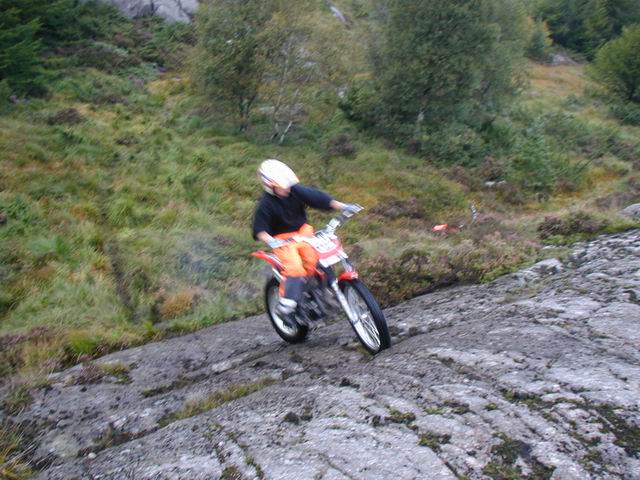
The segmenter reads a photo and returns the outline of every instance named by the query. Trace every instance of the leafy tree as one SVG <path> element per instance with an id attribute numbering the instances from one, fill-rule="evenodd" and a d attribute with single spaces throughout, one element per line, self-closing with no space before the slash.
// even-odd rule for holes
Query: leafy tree
<path id="1" fill-rule="evenodd" d="M 264 81 L 264 75 L 271 59 L 277 52 L 277 36 L 270 27 L 270 22 L 277 6 L 277 2 L 273 0 L 219 0 L 221 1 L 202 3 L 196 16 L 197 42 L 193 58 L 192 78 L 197 92 L 231 107 L 239 117 L 240 131 L 246 130 L 249 125 L 250 115 Z"/>
<path id="2" fill-rule="evenodd" d="M 640 24 L 624 28 L 623 34 L 618 38 L 609 42 L 598 50 L 593 67 L 593 71 L 597 79 L 604 84 L 609 91 L 627 101 L 640 102 Z"/>
<path id="3" fill-rule="evenodd" d="M 479 127 L 492 120 L 504 103 L 517 89 L 517 67 L 524 54 L 526 19 L 522 3 L 506 0 L 434 0 L 427 2 L 416 0 L 388 0 L 378 11 L 382 14 L 379 43 L 374 44 L 372 53 L 374 76 L 371 86 L 361 86 L 349 96 L 366 108 L 372 108 L 368 115 L 375 117 L 373 123 L 388 133 L 406 138 L 418 138 L 425 127 L 431 129 L 457 122 Z M 352 108 L 352 118 L 367 118 L 367 112 L 358 112 L 359 106 L 351 104 L 344 109 Z M 363 93 L 374 90 L 376 98 L 374 102 L 363 98 Z"/>
<path id="4" fill-rule="evenodd" d="M 306 116 L 305 104 L 317 100 L 318 87 L 331 83 L 336 75 L 333 69 L 326 68 L 329 64 L 340 65 L 335 59 L 326 59 L 335 50 L 335 45 L 329 47 L 328 35 L 312 24 L 313 0 L 298 0 L 294 6 L 286 0 L 222 0 L 217 2 L 202 4 L 196 18 L 197 41 L 192 60 L 192 80 L 197 92 L 215 101 L 216 106 L 224 105 L 239 118 L 240 131 L 244 131 L 249 127 L 252 110 L 259 101 L 267 104 L 261 111 L 268 116 L 273 129 L 272 139 L 282 143 L 292 128 Z"/>

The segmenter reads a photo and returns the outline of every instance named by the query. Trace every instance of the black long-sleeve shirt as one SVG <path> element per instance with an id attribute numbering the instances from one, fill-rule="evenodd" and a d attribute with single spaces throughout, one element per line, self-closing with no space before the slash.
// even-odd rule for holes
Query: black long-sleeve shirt
<path id="1" fill-rule="evenodd" d="M 285 197 L 279 197 L 265 192 L 260 200 L 254 216 L 253 225 L 253 238 L 257 240 L 257 234 L 263 231 L 273 236 L 278 234 L 298 231 L 307 221 L 305 206 L 323 210 L 331 210 L 330 202 L 334 199 L 326 193 L 316 189 L 297 184 L 291 188 L 289 196 Z"/>

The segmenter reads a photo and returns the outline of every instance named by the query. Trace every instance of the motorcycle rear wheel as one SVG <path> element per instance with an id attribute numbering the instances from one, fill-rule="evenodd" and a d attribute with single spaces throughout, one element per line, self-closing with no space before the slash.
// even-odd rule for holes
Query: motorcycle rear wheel
<path id="1" fill-rule="evenodd" d="M 302 342 L 306 339 L 309 330 L 307 326 L 303 325 L 297 325 L 293 328 L 289 328 L 283 321 L 278 314 L 276 310 L 280 297 L 279 290 L 280 282 L 275 278 L 271 278 L 267 283 L 265 287 L 265 302 L 266 310 L 273 327 L 281 338 L 289 343 L 298 343 Z"/>
<path id="2" fill-rule="evenodd" d="M 340 287 L 347 301 L 352 309 L 358 317 L 358 323 L 350 322 L 358 338 L 366 350 L 375 355 L 385 349 L 389 348 L 391 344 L 390 336 L 384 315 L 373 295 L 365 285 L 359 279 L 340 282 Z"/>

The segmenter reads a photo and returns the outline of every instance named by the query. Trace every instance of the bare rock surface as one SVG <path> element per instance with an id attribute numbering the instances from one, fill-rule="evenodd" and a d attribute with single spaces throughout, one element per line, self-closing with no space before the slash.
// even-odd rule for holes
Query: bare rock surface
<path id="1" fill-rule="evenodd" d="M 109 355 L 93 363 L 109 373 L 118 364 L 127 375 L 105 375 L 91 383 L 84 381 L 87 366 L 78 366 L 53 376 L 51 386 L 34 393 L 34 403 L 13 419 L 37 432 L 34 460 L 41 467 L 38 478 L 45 479 L 273 479 L 499 478 L 566 479 L 640 479 L 640 231 L 631 231 L 575 245 L 566 260 L 550 259 L 486 285 L 453 287 L 411 300 L 385 312 L 393 334 L 393 347 L 372 359 L 359 348 L 347 323 L 341 320 L 316 332 L 305 344 L 290 346 L 280 341 L 263 315 L 228 323 L 192 334 Z"/>
<path id="2" fill-rule="evenodd" d="M 199 0 L 104 0 L 111 3 L 119 9 L 126 15 L 130 17 L 136 17 L 156 15 L 171 21 L 189 22 L 195 13 L 199 4 Z"/>
<path id="3" fill-rule="evenodd" d="M 640 219 L 640 203 L 636 203 L 628 206 L 621 211 L 620 213 L 621 215 L 636 219 Z"/>

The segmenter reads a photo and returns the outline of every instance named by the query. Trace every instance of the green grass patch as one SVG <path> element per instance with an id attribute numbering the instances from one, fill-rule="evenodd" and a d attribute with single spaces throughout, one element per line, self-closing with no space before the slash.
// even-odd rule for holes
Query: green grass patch
<path id="1" fill-rule="evenodd" d="M 18 385 L 11 389 L 3 402 L 3 409 L 11 415 L 15 415 L 19 413 L 30 406 L 33 401 L 33 398 L 31 394 L 30 389 L 27 385 Z"/>
<path id="2" fill-rule="evenodd" d="M 26 458 L 27 447 L 25 438 L 19 433 L 19 429 L 15 426 L 4 424 L 0 426 L 0 478 L 11 480 L 26 480 L 32 477 L 34 472 L 29 465 Z"/>
<path id="3" fill-rule="evenodd" d="M 159 423 L 162 427 L 179 420 L 192 417 L 221 406 L 232 401 L 250 395 L 278 382 L 269 376 L 255 381 L 241 384 L 234 384 L 227 387 L 223 390 L 218 391 L 211 394 L 202 399 L 188 401 L 181 410 L 168 415 L 162 418 Z"/>
<path id="4" fill-rule="evenodd" d="M 439 452 L 441 449 L 441 445 L 449 443 L 450 439 L 450 435 L 440 435 L 430 432 L 420 433 L 419 442 L 419 446 L 425 446 L 429 448 L 435 452 Z"/>

